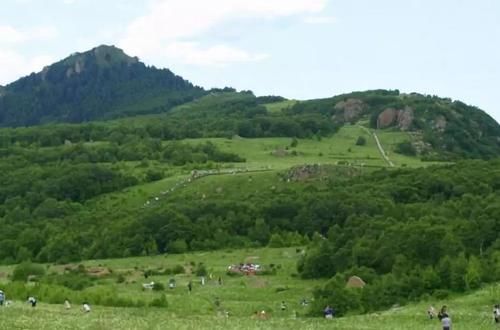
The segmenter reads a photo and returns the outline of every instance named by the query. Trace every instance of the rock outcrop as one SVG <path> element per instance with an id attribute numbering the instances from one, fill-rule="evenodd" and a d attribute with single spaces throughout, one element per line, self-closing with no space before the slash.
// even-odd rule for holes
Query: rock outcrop
<path id="1" fill-rule="evenodd" d="M 357 120 L 364 112 L 367 108 L 367 106 L 362 100 L 356 99 L 351 98 L 344 101 L 341 101 L 335 104 L 334 108 L 336 112 L 333 119 L 343 122 L 352 122 Z"/>
<path id="2" fill-rule="evenodd" d="M 401 130 L 405 131 L 410 129 L 414 119 L 413 109 L 409 107 L 405 107 L 404 109 L 400 109 L 388 108 L 380 113 L 377 119 L 377 128 L 380 129 L 387 128 L 395 125 Z"/>

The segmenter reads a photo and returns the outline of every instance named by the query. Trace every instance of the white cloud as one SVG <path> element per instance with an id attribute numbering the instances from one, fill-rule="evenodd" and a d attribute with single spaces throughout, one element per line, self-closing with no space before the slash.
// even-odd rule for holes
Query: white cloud
<path id="1" fill-rule="evenodd" d="M 31 73 L 40 71 L 46 65 L 53 62 L 53 57 L 46 55 L 41 55 L 29 58 L 15 51 L 7 49 L 0 49 L 0 84 L 3 85 L 11 82 L 23 76 Z"/>
<path id="2" fill-rule="evenodd" d="M 45 41 L 53 39 L 58 36 L 58 32 L 56 28 L 51 26 L 43 26 L 35 27 L 27 29 L 17 29 L 12 26 L 8 25 L 0 25 L 0 44 L 10 44 L 27 42 L 32 41 Z"/>
<path id="3" fill-rule="evenodd" d="M 330 24 L 335 22 L 335 17 L 331 16 L 309 16 L 305 18 L 304 17 L 304 22 L 310 24 Z"/>
<path id="4" fill-rule="evenodd" d="M 264 58 L 263 54 L 252 54 L 246 51 L 226 45 L 217 45 L 202 49 L 192 40 L 198 40 L 214 29 L 228 23 L 246 19 L 263 19 L 268 20 L 299 15 L 312 15 L 319 14 L 326 6 L 328 0 L 212 0 L 208 1 L 190 0 L 155 0 L 151 2 L 147 13 L 131 22 L 118 45 L 133 55 L 149 57 L 158 54 L 174 54 L 179 57 L 181 53 L 188 58 L 184 62 L 213 65 L 222 65 L 226 63 L 253 61 Z"/>
<path id="5" fill-rule="evenodd" d="M 268 54 L 252 54 L 240 49 L 225 45 L 217 45 L 205 48 L 200 47 L 196 42 L 174 42 L 165 47 L 164 53 L 166 58 L 175 60 L 182 63 L 206 66 L 223 66 L 228 64 L 237 63 L 259 61 L 268 57 Z"/>

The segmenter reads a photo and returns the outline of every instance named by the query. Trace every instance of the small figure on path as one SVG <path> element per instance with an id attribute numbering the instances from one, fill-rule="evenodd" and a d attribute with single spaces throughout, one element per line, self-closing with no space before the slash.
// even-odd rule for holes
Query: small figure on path
<path id="1" fill-rule="evenodd" d="M 65 309 L 67 310 L 71 309 L 71 305 L 70 301 L 66 298 L 64 304 Z"/>
<path id="2" fill-rule="evenodd" d="M 83 312 L 85 313 L 89 313 L 91 311 L 90 304 L 89 306 L 88 302 L 84 302 L 82 308 Z"/>
<path id="3" fill-rule="evenodd" d="M 204 286 L 205 284 L 205 278 L 203 275 L 201 278 L 201 285 Z"/>
<path id="4" fill-rule="evenodd" d="M 189 281 L 187 286 L 188 288 L 188 293 L 191 293 L 192 291 L 192 283 L 193 282 Z"/>
<path id="5" fill-rule="evenodd" d="M 27 302 L 30 303 L 32 308 L 36 307 L 37 301 L 35 297 L 31 296 L 27 298 Z"/>
<path id="6" fill-rule="evenodd" d="M 222 283 L 222 279 L 219 275 L 218 279 L 218 283 L 221 287 Z"/>
<path id="7" fill-rule="evenodd" d="M 3 291 L 1 289 L 0 292 L 0 306 L 3 306 L 5 301 L 5 295 Z"/>

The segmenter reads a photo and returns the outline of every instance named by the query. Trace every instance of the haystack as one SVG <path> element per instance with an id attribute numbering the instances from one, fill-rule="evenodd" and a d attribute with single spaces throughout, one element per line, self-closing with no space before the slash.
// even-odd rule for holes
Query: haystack
<path id="1" fill-rule="evenodd" d="M 356 276 L 351 276 L 348 280 L 346 286 L 350 288 L 363 288 L 366 284 L 360 277 Z"/>

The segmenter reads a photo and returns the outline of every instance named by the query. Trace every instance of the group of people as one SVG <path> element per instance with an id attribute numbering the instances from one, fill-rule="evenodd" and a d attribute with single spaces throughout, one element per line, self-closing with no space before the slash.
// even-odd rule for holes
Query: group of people
<path id="1" fill-rule="evenodd" d="M 451 318 L 448 312 L 447 307 L 448 306 L 444 305 L 437 314 L 433 306 L 430 306 L 427 312 L 429 319 L 433 319 L 437 317 L 440 320 L 443 327 L 443 330 L 451 330 L 452 322 L 451 323 Z M 500 323 L 500 305 L 496 304 L 493 309 L 493 312 L 494 322 L 498 324 Z"/>
<path id="2" fill-rule="evenodd" d="M 29 296 L 26 298 L 26 302 L 34 309 L 37 305 L 37 298 L 34 296 Z M 0 306 L 2 306 L 6 304 L 7 303 L 6 299 L 6 295 L 1 289 L 0 291 Z M 91 308 L 89 303 L 85 301 L 82 305 L 82 311 L 88 314 L 91 310 Z M 67 310 L 71 309 L 71 305 L 70 300 L 66 298 L 64 302 L 64 308 Z"/>

